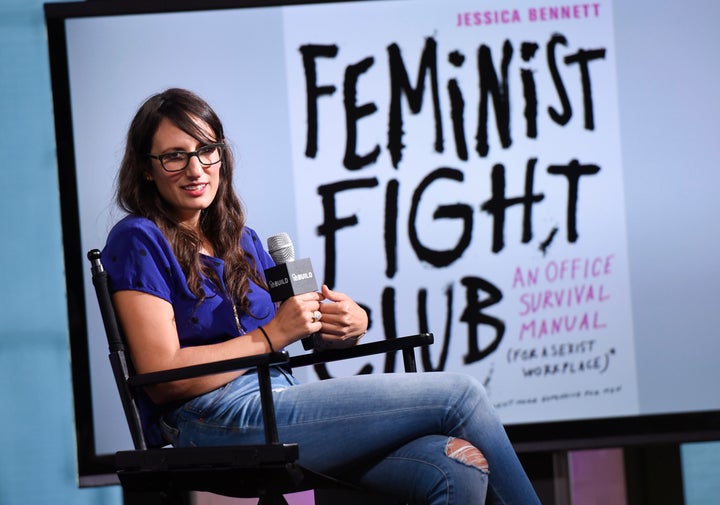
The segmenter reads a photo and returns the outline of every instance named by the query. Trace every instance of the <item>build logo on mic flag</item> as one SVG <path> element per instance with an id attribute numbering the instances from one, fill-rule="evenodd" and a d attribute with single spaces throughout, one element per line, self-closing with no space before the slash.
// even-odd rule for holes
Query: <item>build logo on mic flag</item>
<path id="1" fill-rule="evenodd" d="M 319 290 L 318 289 L 318 284 L 309 258 L 303 258 L 274 266 L 265 270 L 265 274 L 272 300 L 275 302 L 281 302 L 295 295 Z"/>

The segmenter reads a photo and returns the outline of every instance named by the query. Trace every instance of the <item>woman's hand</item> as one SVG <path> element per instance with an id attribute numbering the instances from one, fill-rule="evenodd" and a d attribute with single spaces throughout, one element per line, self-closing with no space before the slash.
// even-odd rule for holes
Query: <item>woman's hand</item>
<path id="1" fill-rule="evenodd" d="M 329 303 L 321 303 L 318 308 L 322 316 L 320 320 L 321 326 L 319 331 L 322 341 L 321 347 L 349 347 L 356 344 L 360 337 L 364 335 L 368 327 L 368 317 L 366 311 L 359 306 L 356 302 L 344 293 L 333 291 L 323 284 L 321 293 Z"/>
<path id="2" fill-rule="evenodd" d="M 319 320 L 313 317 L 319 310 L 324 296 L 318 292 L 310 292 L 290 297 L 281 303 L 274 318 L 264 326 L 273 343 L 273 347 L 278 350 L 313 333 L 320 331 L 322 326 Z"/>

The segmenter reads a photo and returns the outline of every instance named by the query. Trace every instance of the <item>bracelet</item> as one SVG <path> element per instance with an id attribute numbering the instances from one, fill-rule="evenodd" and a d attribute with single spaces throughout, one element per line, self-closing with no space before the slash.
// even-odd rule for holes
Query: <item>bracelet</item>
<path id="1" fill-rule="evenodd" d="M 269 346 L 271 352 L 275 352 L 275 351 L 272 344 L 270 339 L 267 333 L 263 327 L 264 326 L 260 326 L 258 327 L 261 332 L 266 340 Z"/>

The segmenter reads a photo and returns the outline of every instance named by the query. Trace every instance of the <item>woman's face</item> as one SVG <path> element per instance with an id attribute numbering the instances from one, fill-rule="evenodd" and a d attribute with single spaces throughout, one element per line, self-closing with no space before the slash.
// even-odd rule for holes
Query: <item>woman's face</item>
<path id="1" fill-rule="evenodd" d="M 162 198 L 174 208 L 176 217 L 182 222 L 193 226 L 198 223 L 200 212 L 211 204 L 217 193 L 220 182 L 220 168 L 223 162 L 205 166 L 201 164 L 197 156 L 191 156 L 187 166 L 184 170 L 172 173 L 164 170 L 159 159 L 151 159 L 152 168 L 149 177 L 155 184 Z M 167 119 L 162 119 L 153 138 L 151 154 L 156 155 L 178 151 L 192 152 L 205 145 L 180 129 Z M 211 130 L 205 123 L 199 123 L 209 139 L 216 137 Z"/>

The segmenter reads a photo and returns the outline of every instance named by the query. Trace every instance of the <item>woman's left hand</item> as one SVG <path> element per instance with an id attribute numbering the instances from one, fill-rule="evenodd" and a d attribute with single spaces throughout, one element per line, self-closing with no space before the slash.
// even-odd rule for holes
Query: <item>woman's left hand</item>
<path id="1" fill-rule="evenodd" d="M 356 344 L 360 337 L 364 335 L 368 326 L 368 317 L 366 311 L 347 295 L 343 293 L 329 289 L 326 285 L 322 285 L 322 294 L 329 303 L 321 303 L 319 309 L 322 315 L 320 321 L 322 328 L 319 333 L 322 339 L 321 347 L 329 347 L 333 348 L 344 347 L 349 347 Z"/>

